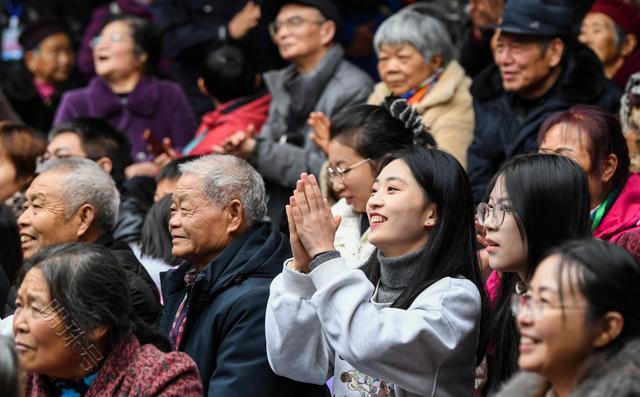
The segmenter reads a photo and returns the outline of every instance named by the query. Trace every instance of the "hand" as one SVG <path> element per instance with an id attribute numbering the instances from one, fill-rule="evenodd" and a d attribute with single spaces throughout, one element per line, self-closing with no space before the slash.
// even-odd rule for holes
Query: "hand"
<path id="1" fill-rule="evenodd" d="M 290 243 L 294 259 L 291 265 L 293 268 L 304 273 L 309 273 L 309 263 L 311 262 L 312 258 L 304 247 L 297 233 L 295 222 L 293 221 L 292 208 L 296 206 L 294 197 L 292 196 L 289 200 L 290 204 L 285 206 L 286 214 L 289 227 Z"/>
<path id="2" fill-rule="evenodd" d="M 297 233 L 304 247 L 310 256 L 313 257 L 322 252 L 335 250 L 334 243 L 335 234 L 342 217 L 332 215 L 328 201 L 322 197 L 316 178 L 312 175 L 308 175 L 303 173 L 300 180 L 298 180 L 294 191 L 291 212 Z"/>
<path id="3" fill-rule="evenodd" d="M 331 123 L 328 117 L 322 112 L 312 112 L 309 117 L 308 122 L 312 129 L 312 131 L 309 137 L 324 153 L 328 155 L 328 149 L 330 133 L 330 129 Z"/>
<path id="4" fill-rule="evenodd" d="M 261 10 L 260 6 L 255 4 L 254 1 L 248 1 L 244 7 L 236 14 L 232 18 L 227 27 L 228 32 L 230 37 L 236 40 L 243 38 L 247 33 L 250 30 L 257 26 L 261 16 Z"/>
<path id="5" fill-rule="evenodd" d="M 175 159 L 179 158 L 180 156 L 177 150 L 173 146 L 172 148 L 172 143 L 170 138 L 163 138 L 162 144 L 163 152 L 154 158 L 153 162 L 159 167 L 162 168 Z"/>
<path id="6" fill-rule="evenodd" d="M 249 125 L 246 132 L 244 131 L 239 131 L 230 136 L 219 145 L 213 146 L 211 150 L 215 153 L 233 155 L 248 160 L 252 157 L 256 144 L 256 140 L 252 137 L 255 133 L 255 129 L 253 125 Z"/>
<path id="7" fill-rule="evenodd" d="M 152 162 L 148 161 L 140 162 L 132 164 L 125 168 L 125 176 L 128 180 L 136 176 L 150 176 L 152 177 L 158 174 L 159 170 L 158 166 Z"/>
<path id="8" fill-rule="evenodd" d="M 477 253 L 481 273 L 483 277 L 485 281 L 491 271 L 492 270 L 489 263 L 489 257 L 486 248 L 487 245 L 486 240 L 486 231 L 485 227 L 481 225 L 476 214 L 475 219 L 475 225 L 477 233 L 476 238 L 478 242 L 483 248 L 479 249 Z"/>

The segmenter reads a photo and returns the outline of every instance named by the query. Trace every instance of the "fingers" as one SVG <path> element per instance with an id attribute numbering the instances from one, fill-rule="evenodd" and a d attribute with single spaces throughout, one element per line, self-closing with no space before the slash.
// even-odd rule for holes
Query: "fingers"
<path id="1" fill-rule="evenodd" d="M 296 185 L 296 189 L 294 191 L 294 196 L 295 202 L 298 207 L 300 211 L 301 216 L 309 214 L 310 210 L 305 193 L 305 189 L 304 182 L 302 179 L 297 181 Z M 307 174 L 302 174 L 305 175 Z"/>
<path id="2" fill-rule="evenodd" d="M 297 240 L 297 232 L 294 219 L 292 206 L 291 204 L 287 204 L 286 206 L 285 204 L 285 210 L 289 227 L 290 237 L 295 240 Z M 290 203 L 292 203 L 294 199 L 290 196 Z"/>

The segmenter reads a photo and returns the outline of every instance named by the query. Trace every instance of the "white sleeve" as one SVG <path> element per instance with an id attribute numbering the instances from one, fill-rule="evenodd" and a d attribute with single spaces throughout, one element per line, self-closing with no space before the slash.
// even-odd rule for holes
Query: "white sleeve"
<path id="1" fill-rule="evenodd" d="M 448 374 L 439 373 L 444 362 L 448 367 L 462 357 L 461 362 L 470 363 L 470 374 L 472 374 L 480 315 L 480 295 L 474 284 L 465 279 L 445 278 L 438 281 L 421 293 L 407 310 L 392 308 L 378 309 L 370 300 L 375 289 L 362 271 L 348 268 L 343 259 L 339 258 L 324 263 L 309 273 L 317 290 L 310 301 L 316 310 L 328 342 L 339 356 L 353 366 L 369 375 L 385 379 L 413 393 L 421 394 Z"/>
<path id="2" fill-rule="evenodd" d="M 270 294 L 267 305 L 265 330 L 268 361 L 273 371 L 279 375 L 302 382 L 318 384 L 322 384 L 333 375 L 334 352 L 330 347 L 324 335 L 315 309 L 308 300 L 316 290 L 309 275 L 296 272 L 285 265 L 282 273 L 275 278 L 270 287 Z"/>

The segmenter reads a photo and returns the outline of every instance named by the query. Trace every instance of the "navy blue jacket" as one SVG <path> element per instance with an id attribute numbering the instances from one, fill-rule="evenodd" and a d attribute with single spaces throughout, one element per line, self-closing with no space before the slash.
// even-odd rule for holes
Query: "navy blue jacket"
<path id="1" fill-rule="evenodd" d="M 578 43 L 573 49 L 565 47 L 567 52 L 562 63 L 562 72 L 554 87 L 541 98 L 528 103 L 503 90 L 500 73 L 496 65 L 492 64 L 475 78 L 471 88 L 475 117 L 474 139 L 468 150 L 468 173 L 476 203 L 482 201 L 487 193 L 488 184 L 503 162 L 518 154 L 538 151 L 538 131 L 543 121 L 553 113 L 567 109 L 575 104 L 587 104 L 600 106 L 611 111 L 618 111 L 620 93 L 613 83 L 606 79 L 600 62 L 594 53 L 587 47 Z"/>
<path id="2" fill-rule="evenodd" d="M 271 280 L 281 272 L 284 261 L 291 256 L 289 240 L 269 223 L 259 223 L 249 227 L 226 247 L 219 256 L 197 275 L 192 291 L 183 334 L 178 350 L 189 354 L 197 363 L 203 383 L 205 396 L 238 396 L 247 397 L 290 396 L 311 397 L 328 395 L 327 387 L 301 383 L 278 376 L 272 372 L 267 359 L 264 325 L 265 321 L 265 312 Z M 163 273 L 161 282 L 164 307 L 160 323 L 160 332 L 168 336 L 178 308 L 186 293 L 184 275 L 191 268 L 191 264 L 183 262 L 177 269 Z"/>

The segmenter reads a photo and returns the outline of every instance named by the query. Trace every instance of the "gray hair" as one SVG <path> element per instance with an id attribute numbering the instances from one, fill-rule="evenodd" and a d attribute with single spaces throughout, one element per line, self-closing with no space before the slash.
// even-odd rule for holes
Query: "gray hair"
<path id="1" fill-rule="evenodd" d="M 422 54 L 425 63 L 428 63 L 434 55 L 440 54 L 442 58 L 442 64 L 444 68 L 454 57 L 455 50 L 449 34 L 441 21 L 412 7 L 407 7 L 388 18 L 381 25 L 375 34 L 374 39 L 374 48 L 378 56 L 381 45 L 400 45 L 407 44 L 411 45 Z"/>
<path id="2" fill-rule="evenodd" d="M 260 221 L 265 217 L 267 209 L 266 204 L 266 194 L 264 182 L 260 174 L 246 161 L 234 156 L 213 154 L 179 165 L 179 169 L 182 175 L 193 174 L 202 178 L 202 191 L 205 197 L 218 207 L 223 208 L 234 199 L 239 199 L 243 204 L 245 218 L 251 222 Z"/>
<path id="3" fill-rule="evenodd" d="M 112 178 L 95 162 L 86 158 L 70 157 L 47 161 L 39 166 L 37 171 L 42 175 L 47 172 L 61 172 L 66 174 L 63 180 L 61 188 L 61 198 L 67 205 L 65 217 L 69 218 L 84 204 L 90 204 L 95 210 L 95 217 L 93 225 L 103 231 L 111 231 L 115 228 L 120 200 L 119 193 Z"/>

